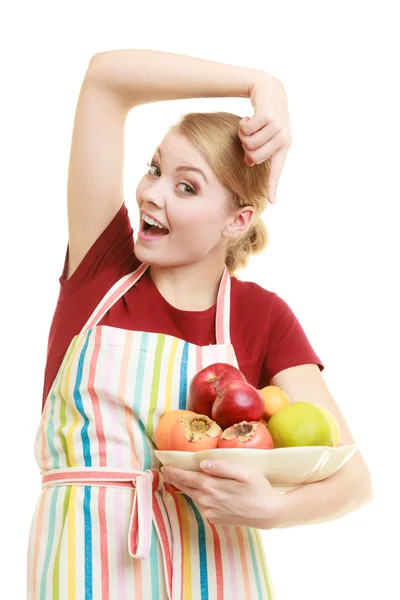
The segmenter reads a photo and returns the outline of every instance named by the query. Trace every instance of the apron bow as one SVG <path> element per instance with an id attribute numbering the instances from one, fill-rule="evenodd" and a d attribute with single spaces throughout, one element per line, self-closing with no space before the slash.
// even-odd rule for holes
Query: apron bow
<path id="1" fill-rule="evenodd" d="M 130 555 L 134 558 L 144 559 L 150 555 L 153 509 L 153 493 L 162 489 L 164 482 L 164 477 L 158 470 L 148 469 L 144 471 L 136 470 L 122 470 L 106 468 L 85 467 L 87 468 L 71 468 L 50 470 L 42 473 L 42 488 L 58 485 L 101 485 L 121 487 L 136 487 L 130 520 L 128 539 L 128 547 Z"/>

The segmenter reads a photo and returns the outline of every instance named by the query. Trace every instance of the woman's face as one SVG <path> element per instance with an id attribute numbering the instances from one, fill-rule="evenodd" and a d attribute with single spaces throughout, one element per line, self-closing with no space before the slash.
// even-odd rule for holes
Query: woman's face
<path id="1" fill-rule="evenodd" d="M 140 232 L 144 230 L 143 212 L 149 215 L 168 229 L 168 233 L 154 240 L 138 238 L 135 244 L 135 254 L 141 262 L 162 266 L 185 265 L 191 263 L 200 262 L 225 253 L 227 243 L 232 235 L 227 227 L 235 219 L 230 208 L 230 192 L 217 179 L 196 147 L 183 135 L 171 132 L 164 139 L 151 160 L 152 165 L 142 178 L 136 190 L 136 198 L 140 212 Z M 200 169 L 204 175 L 197 171 L 190 170 L 190 166 Z M 154 227 L 150 231 L 163 232 Z"/>

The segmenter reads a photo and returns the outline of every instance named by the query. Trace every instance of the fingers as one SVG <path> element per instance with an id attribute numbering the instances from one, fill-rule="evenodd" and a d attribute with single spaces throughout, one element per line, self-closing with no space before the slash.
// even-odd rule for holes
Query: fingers
<path id="1" fill-rule="evenodd" d="M 194 472 L 172 467 L 164 467 L 163 472 L 163 479 L 165 483 L 168 483 L 173 485 L 185 493 L 191 495 L 201 487 L 204 481 L 207 476 L 199 472 Z"/>
<path id="2" fill-rule="evenodd" d="M 265 116 L 260 113 L 253 115 L 253 118 L 245 117 L 239 121 L 240 127 L 245 135 L 252 135 L 263 127 L 264 127 L 266 120 Z"/>
<path id="3" fill-rule="evenodd" d="M 280 131 L 274 123 L 269 123 L 265 125 L 265 120 L 264 125 L 261 129 L 250 135 L 245 135 L 239 128 L 238 134 L 245 152 L 245 161 L 247 165 L 252 166 L 255 164 L 260 164 L 272 156 L 275 151 L 284 143 L 280 134 L 279 136 Z"/>
<path id="4" fill-rule="evenodd" d="M 278 149 L 282 147 L 282 142 L 278 133 L 276 136 L 266 142 L 255 150 L 252 150 L 245 148 L 245 153 L 254 164 L 260 164 L 269 158 L 271 158 Z"/>
<path id="5" fill-rule="evenodd" d="M 255 150 L 274 137 L 280 130 L 272 123 L 268 123 L 257 131 L 249 135 L 242 132 L 240 128 L 238 131 L 238 134 L 241 141 L 246 150 Z"/>
<path id="6" fill-rule="evenodd" d="M 282 131 L 271 123 L 269 123 L 254 133 L 249 135 L 244 134 L 241 129 L 246 128 L 241 126 L 238 131 L 238 135 L 242 143 L 245 154 L 244 161 L 249 166 L 262 163 L 270 157 L 270 169 L 268 191 L 268 201 L 272 204 L 276 204 L 276 193 L 279 181 L 291 143 L 286 143 Z"/>
<path id="7" fill-rule="evenodd" d="M 273 152 L 282 144 L 276 143 L 279 140 L 275 140 L 275 144 L 272 146 L 268 146 L 267 143 L 275 138 L 278 131 L 276 127 L 273 123 L 269 123 L 257 132 L 249 136 L 245 135 L 239 130 L 238 134 L 246 154 L 251 158 L 253 163 L 258 162 L 262 162 L 268 158 L 268 152 Z M 258 149 L 263 149 L 257 155 L 255 154 Z"/>
<path id="8" fill-rule="evenodd" d="M 188 486 L 186 486 L 182 484 L 178 484 L 178 482 L 173 483 L 171 482 L 166 482 L 166 486 L 171 486 L 174 491 L 176 492 L 180 492 L 188 495 L 192 497 L 198 491 L 196 488 L 192 488 Z"/>

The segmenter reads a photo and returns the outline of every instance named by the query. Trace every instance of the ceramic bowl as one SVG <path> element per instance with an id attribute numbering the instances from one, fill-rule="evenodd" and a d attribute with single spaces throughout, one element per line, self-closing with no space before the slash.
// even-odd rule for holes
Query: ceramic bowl
<path id="1" fill-rule="evenodd" d="M 342 467 L 357 451 L 357 447 L 354 443 L 335 447 L 321 446 L 305 446 L 278 448 L 268 450 L 258 449 L 226 449 L 220 448 L 195 452 L 154 450 L 156 458 L 164 465 L 194 471 L 202 471 L 199 465 L 202 460 L 209 459 L 221 460 L 234 464 L 241 464 L 262 473 L 279 493 L 284 493 L 302 485 L 323 480 L 332 475 Z"/>

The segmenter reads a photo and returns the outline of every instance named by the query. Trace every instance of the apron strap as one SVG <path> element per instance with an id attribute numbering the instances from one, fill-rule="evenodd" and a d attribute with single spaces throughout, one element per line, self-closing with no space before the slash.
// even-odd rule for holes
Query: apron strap
<path id="1" fill-rule="evenodd" d="M 109 309 L 136 283 L 149 267 L 149 264 L 143 263 L 134 271 L 124 276 L 114 284 L 101 300 L 85 324 L 81 331 L 83 333 L 96 326 Z M 231 344 L 230 333 L 230 311 L 231 289 L 231 279 L 228 269 L 225 265 L 219 288 L 217 299 L 215 327 L 216 337 L 216 343 L 229 345 Z"/>
<path id="2" fill-rule="evenodd" d="M 124 276 L 113 285 L 97 306 L 82 329 L 81 333 L 83 333 L 97 325 L 98 323 L 106 313 L 115 303 L 119 299 L 127 292 L 129 288 L 133 286 L 144 273 L 150 265 L 143 262 L 136 270 Z"/>
<path id="3" fill-rule="evenodd" d="M 216 317 L 216 343 L 229 345 L 231 344 L 230 331 L 230 312 L 231 290 L 231 278 L 228 270 L 225 264 L 223 275 L 221 280 L 217 298 Z"/>

